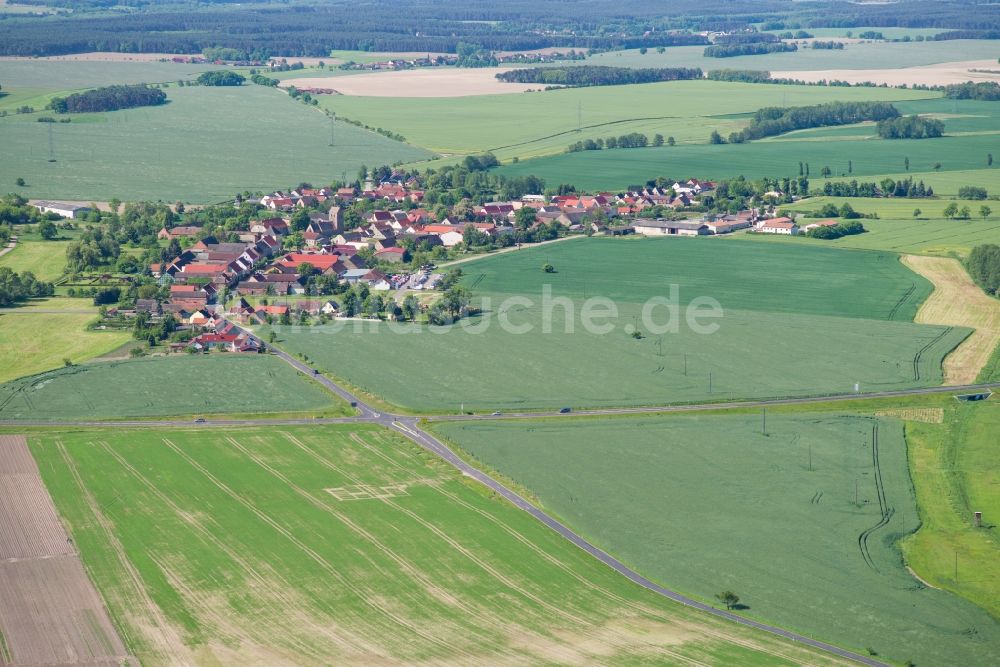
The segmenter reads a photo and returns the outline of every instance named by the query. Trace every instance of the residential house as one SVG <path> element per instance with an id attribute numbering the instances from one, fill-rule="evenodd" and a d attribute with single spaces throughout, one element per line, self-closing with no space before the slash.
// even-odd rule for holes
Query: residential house
<path id="1" fill-rule="evenodd" d="M 192 226 L 178 226 L 170 229 L 162 228 L 157 235 L 157 238 L 161 240 L 170 240 L 191 237 L 195 236 L 202 231 L 202 227 Z"/>
<path id="2" fill-rule="evenodd" d="M 797 235 L 799 231 L 799 227 L 789 218 L 783 217 L 766 220 L 757 226 L 757 231 L 764 233 L 787 235 Z"/>

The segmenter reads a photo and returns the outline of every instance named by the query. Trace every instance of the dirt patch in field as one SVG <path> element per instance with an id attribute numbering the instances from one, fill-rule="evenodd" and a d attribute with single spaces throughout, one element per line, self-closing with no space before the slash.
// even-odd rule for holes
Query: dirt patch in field
<path id="1" fill-rule="evenodd" d="M 139 664 L 127 652 L 58 517 L 50 497 L 41 480 L 38 469 L 22 436 L 0 436 L 0 546 L 0 629 L 3 637 L 0 665 L 81 664 Z"/>
<path id="2" fill-rule="evenodd" d="M 906 266 L 924 276 L 934 284 L 935 290 L 918 311 L 915 321 L 921 323 L 969 327 L 975 329 L 974 333 L 946 357 L 943 363 L 945 385 L 972 384 L 988 361 L 993 351 L 1000 342 L 1000 302 L 987 296 L 972 280 L 959 262 L 951 258 L 906 255 L 901 259 Z"/>
<path id="3" fill-rule="evenodd" d="M 1000 68 L 995 60 L 975 60 L 940 63 L 931 65 L 893 69 L 841 69 L 802 71 L 772 71 L 773 78 L 789 78 L 810 82 L 838 80 L 853 83 L 871 82 L 893 86 L 902 84 L 945 85 L 970 81 L 1000 81 Z M 971 70 L 992 70 L 992 72 L 977 72 Z"/>
<path id="4" fill-rule="evenodd" d="M 343 95 L 381 97 L 455 97 L 515 93 L 544 88 L 541 84 L 504 83 L 496 79 L 494 75 L 512 68 L 479 68 L 471 69 L 449 68 L 434 68 L 389 72 L 379 72 L 337 77 L 308 77 L 292 79 L 281 82 L 278 86 L 285 87 L 294 86 L 298 88 L 330 88 Z"/>

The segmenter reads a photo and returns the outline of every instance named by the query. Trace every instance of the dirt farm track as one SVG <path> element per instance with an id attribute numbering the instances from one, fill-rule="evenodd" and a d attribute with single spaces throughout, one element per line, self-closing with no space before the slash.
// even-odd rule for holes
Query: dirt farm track
<path id="1" fill-rule="evenodd" d="M 124 663 L 138 665 L 137 661 L 129 656 L 60 521 L 24 438 L 20 436 L 0 436 L 0 547 L 0 666 L 41 665 L 97 665 L 118 666 Z"/>

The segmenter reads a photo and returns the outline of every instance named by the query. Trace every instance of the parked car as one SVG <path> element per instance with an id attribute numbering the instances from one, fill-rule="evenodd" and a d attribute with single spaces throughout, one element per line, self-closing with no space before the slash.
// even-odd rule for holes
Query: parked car
<path id="1" fill-rule="evenodd" d="M 207 421 L 203 418 L 199 417 L 194 420 L 195 423 L 204 423 Z"/>
<path id="2" fill-rule="evenodd" d="M 499 411 L 496 411 L 492 413 L 492 416 L 500 416 L 503 414 Z"/>

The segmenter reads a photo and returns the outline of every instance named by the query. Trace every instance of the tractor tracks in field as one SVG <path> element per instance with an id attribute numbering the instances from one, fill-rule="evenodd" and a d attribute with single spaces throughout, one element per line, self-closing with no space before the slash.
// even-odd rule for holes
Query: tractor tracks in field
<path id="1" fill-rule="evenodd" d="M 913 359 L 913 378 L 915 382 L 921 380 L 920 366 L 923 354 L 939 342 L 953 331 L 953 327 L 948 327 L 943 330 L 932 340 L 918 350 Z"/>
<path id="2" fill-rule="evenodd" d="M 879 569 L 871 556 L 868 542 L 871 535 L 887 525 L 894 514 L 894 508 L 888 504 L 880 464 L 878 434 L 878 424 L 872 424 L 872 462 L 880 515 L 880 521 L 863 531 L 858 535 L 858 545 L 863 559 L 868 566 L 878 573 Z"/>

